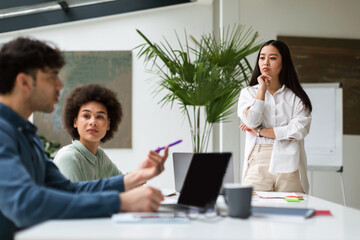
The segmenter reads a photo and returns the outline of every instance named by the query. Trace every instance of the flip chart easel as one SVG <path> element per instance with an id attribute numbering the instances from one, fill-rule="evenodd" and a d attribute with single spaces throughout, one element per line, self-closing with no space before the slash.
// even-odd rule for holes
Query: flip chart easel
<path id="1" fill-rule="evenodd" d="M 343 108 L 342 104 L 343 100 L 342 95 L 342 85 L 339 83 L 307 83 L 302 85 L 302 86 L 308 95 L 312 103 L 313 108 L 312 113 L 312 121 L 309 135 L 305 139 L 305 147 L 308 163 L 308 170 L 311 171 L 311 180 L 313 179 L 312 174 L 313 171 L 334 171 L 340 173 L 340 178 L 344 205 L 346 206 L 345 192 L 343 178 L 343 161 L 342 156 L 343 149 L 342 145 L 343 139 Z"/>

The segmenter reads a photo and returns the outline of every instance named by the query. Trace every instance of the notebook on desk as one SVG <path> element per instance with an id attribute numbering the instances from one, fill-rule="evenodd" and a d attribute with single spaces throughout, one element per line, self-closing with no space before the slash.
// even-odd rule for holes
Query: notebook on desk
<path id="1" fill-rule="evenodd" d="M 177 204 L 161 204 L 159 210 L 160 212 L 167 211 L 190 211 L 194 210 L 202 212 L 214 208 L 222 183 L 227 167 L 232 156 L 232 153 L 194 153 L 183 184 L 180 193 Z"/>
<path id="2" fill-rule="evenodd" d="M 186 175 L 193 157 L 194 153 L 182 153 L 177 152 L 173 153 L 173 160 L 174 176 L 175 188 L 176 192 L 180 192 L 182 188 Z M 234 183 L 234 173 L 232 157 L 231 157 L 224 177 L 222 183 Z M 222 191 L 219 192 L 222 193 Z"/>
<path id="3" fill-rule="evenodd" d="M 252 216 L 256 217 L 267 218 L 271 218 L 275 217 L 279 218 L 286 218 L 293 217 L 305 219 L 312 217 L 315 213 L 315 209 L 305 208 L 298 208 L 280 207 L 276 207 L 258 206 L 254 206 L 251 208 Z"/>

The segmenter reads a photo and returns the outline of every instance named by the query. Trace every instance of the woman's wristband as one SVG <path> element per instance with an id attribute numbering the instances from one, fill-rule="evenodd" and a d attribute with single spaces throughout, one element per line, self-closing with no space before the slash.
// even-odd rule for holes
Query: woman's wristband
<path id="1" fill-rule="evenodd" d="M 262 128 L 263 127 L 259 127 L 257 130 L 257 137 L 260 137 L 260 132 Z"/>

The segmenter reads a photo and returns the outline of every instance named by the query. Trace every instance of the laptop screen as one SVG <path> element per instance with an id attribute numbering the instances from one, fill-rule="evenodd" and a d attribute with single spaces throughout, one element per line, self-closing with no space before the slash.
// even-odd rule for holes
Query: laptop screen
<path id="1" fill-rule="evenodd" d="M 173 155 L 174 180 L 175 186 L 175 191 L 180 192 L 182 188 L 185 178 L 191 162 L 194 153 L 182 152 L 174 152 Z M 234 171 L 232 158 L 231 158 L 228 164 L 227 169 L 225 175 L 223 179 L 223 184 L 228 183 L 234 183 Z M 219 193 L 222 194 L 222 192 Z"/>
<path id="2" fill-rule="evenodd" d="M 174 175 L 175 191 L 180 192 L 182 188 L 185 178 L 191 162 L 194 153 L 189 153 L 183 152 L 179 153 L 174 151 L 173 156 L 173 161 Z"/>
<path id="3" fill-rule="evenodd" d="M 229 161 L 232 155 L 231 153 L 195 153 L 193 157 L 184 182 L 179 198 L 178 203 L 181 204 L 199 207 L 202 208 L 213 208 L 216 202 Z"/>

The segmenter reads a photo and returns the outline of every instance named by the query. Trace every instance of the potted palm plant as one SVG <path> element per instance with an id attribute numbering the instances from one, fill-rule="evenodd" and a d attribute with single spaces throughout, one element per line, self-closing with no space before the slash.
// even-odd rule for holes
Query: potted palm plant
<path id="1" fill-rule="evenodd" d="M 214 122 L 215 123 L 226 121 L 229 115 L 234 111 L 233 107 L 244 84 L 248 82 L 252 69 L 246 57 L 255 52 L 259 49 L 262 43 L 257 41 L 258 33 L 241 25 L 226 29 L 221 36 L 214 33 L 201 35 L 200 39 L 196 39 L 193 35 L 188 35 L 185 31 L 185 42 L 182 44 L 177 34 L 179 49 L 174 49 L 166 39 L 158 44 L 150 41 L 141 31 L 137 30 L 138 34 L 146 41 L 137 47 L 139 49 L 138 58 L 144 57 L 145 62 L 152 62 L 150 70 L 157 74 L 160 78 L 155 93 L 165 90 L 166 94 L 160 101 L 163 105 L 176 102 L 180 105 L 190 125 L 193 149 L 194 152 L 206 152 Z"/>

